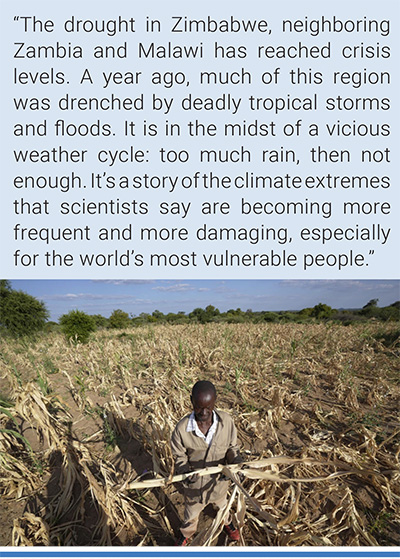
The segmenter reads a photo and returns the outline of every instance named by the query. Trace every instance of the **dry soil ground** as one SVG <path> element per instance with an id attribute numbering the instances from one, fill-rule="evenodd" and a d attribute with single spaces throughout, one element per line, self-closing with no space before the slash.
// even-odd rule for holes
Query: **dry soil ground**
<path id="1" fill-rule="evenodd" d="M 126 484 L 140 476 L 144 479 L 171 473 L 172 463 L 168 441 L 173 424 L 190 409 L 190 388 L 199 377 L 212 380 L 217 386 L 219 407 L 231 413 L 237 425 L 243 457 L 248 460 L 284 456 L 299 460 L 293 464 L 277 464 L 262 469 L 280 476 L 281 482 L 245 479 L 243 486 L 278 526 L 273 527 L 247 502 L 241 544 L 249 545 L 398 545 L 400 508 L 399 469 L 399 354 L 398 325 L 372 323 L 354 326 L 325 324 L 205 325 L 140 327 L 123 331 L 98 331 L 87 345 L 71 345 L 58 332 L 42 336 L 35 341 L 1 341 L 0 407 L 0 545 L 172 545 L 182 511 L 182 498 L 179 483 L 165 489 L 129 490 Z M 205 543 L 214 512 L 210 509 L 201 517 L 199 543 Z M 211 541 L 214 546 L 227 544 L 222 533 Z M 241 498 L 233 502 L 233 512 L 240 510 Z M 342 471 L 345 475 L 315 480 Z"/>

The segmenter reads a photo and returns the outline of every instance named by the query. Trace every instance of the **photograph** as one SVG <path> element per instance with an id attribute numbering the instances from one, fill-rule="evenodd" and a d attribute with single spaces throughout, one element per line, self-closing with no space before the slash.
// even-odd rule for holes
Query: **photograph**
<path id="1" fill-rule="evenodd" d="M 182 280 L 1 280 L 0 285 L 1 374 L 0 379 L 0 546 L 232 546 L 265 547 L 298 546 L 399 546 L 400 492 L 398 480 L 399 437 L 399 281 L 379 280 Z"/>

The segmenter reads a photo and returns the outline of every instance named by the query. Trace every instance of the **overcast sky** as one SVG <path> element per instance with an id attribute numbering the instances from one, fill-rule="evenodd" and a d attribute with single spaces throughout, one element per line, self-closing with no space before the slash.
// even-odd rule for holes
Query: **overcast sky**
<path id="1" fill-rule="evenodd" d="M 379 298 L 378 306 L 386 306 L 400 299 L 400 282 L 392 280 L 208 280 L 37 280 L 11 280 L 12 288 L 22 290 L 44 301 L 50 313 L 50 320 L 57 320 L 63 314 L 73 309 L 78 309 L 90 314 L 101 314 L 107 317 L 116 309 L 121 309 L 133 315 L 138 315 L 143 312 L 150 313 L 157 309 L 165 313 L 183 311 L 187 313 L 198 307 L 204 308 L 211 303 L 222 312 L 232 308 L 250 309 L 257 311 L 299 310 L 306 307 L 311 307 L 321 302 L 336 308 L 360 308 L 373 298 Z"/>

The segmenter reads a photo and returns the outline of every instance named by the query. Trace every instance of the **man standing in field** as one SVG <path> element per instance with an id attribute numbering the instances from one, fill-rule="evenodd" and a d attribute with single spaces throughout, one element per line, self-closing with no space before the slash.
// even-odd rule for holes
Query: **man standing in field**
<path id="1" fill-rule="evenodd" d="M 194 410 L 178 422 L 173 432 L 171 440 L 172 451 L 175 461 L 175 473 L 180 474 L 224 463 L 237 463 L 242 462 L 237 444 L 237 431 L 231 416 L 225 412 L 214 409 L 216 398 L 216 388 L 210 381 L 198 381 L 192 388 L 191 402 Z M 200 477 L 193 474 L 184 484 L 184 492 L 185 506 L 183 523 L 180 529 L 181 535 L 175 544 L 179 546 L 186 546 L 189 539 L 196 531 L 200 513 L 211 502 L 218 510 L 226 505 L 229 481 L 221 478 L 217 475 Z M 232 525 L 230 517 L 225 520 L 224 530 L 231 540 L 239 541 L 239 531 Z"/>

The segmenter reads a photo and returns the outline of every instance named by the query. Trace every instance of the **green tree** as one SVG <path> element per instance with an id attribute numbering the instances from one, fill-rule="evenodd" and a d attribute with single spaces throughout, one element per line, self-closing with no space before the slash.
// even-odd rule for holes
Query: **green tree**
<path id="1" fill-rule="evenodd" d="M 108 320 L 110 329 L 111 328 L 122 329 L 129 327 L 131 323 L 129 316 L 129 314 L 125 312 L 120 309 L 117 309 L 113 311 Z"/>
<path id="2" fill-rule="evenodd" d="M 131 319 L 129 318 L 129 314 L 125 312 L 120 309 L 116 309 L 116 310 L 112 312 L 109 319 L 108 320 L 108 324 L 109 328 L 127 328 L 129 327 L 131 323 Z"/>
<path id="3" fill-rule="evenodd" d="M 316 305 L 315 305 L 312 310 L 310 314 L 310 316 L 312 316 L 318 319 L 322 319 L 331 317 L 331 316 L 334 312 L 334 311 L 330 306 L 325 304 L 320 303 Z"/>
<path id="4" fill-rule="evenodd" d="M 308 317 L 312 316 L 313 308 L 312 308 L 308 307 L 310 308 L 303 308 L 303 309 L 298 312 L 300 318 L 310 318 Z"/>
<path id="5" fill-rule="evenodd" d="M 156 309 L 156 310 L 152 312 L 152 316 L 158 321 L 163 321 L 165 318 L 164 314 L 160 311 Z"/>
<path id="6" fill-rule="evenodd" d="M 378 317 L 380 309 L 377 306 L 378 300 L 377 298 L 375 299 L 371 299 L 367 304 L 363 306 L 361 310 L 359 311 L 361 315 L 365 316 L 369 318 L 376 317 Z"/>
<path id="7" fill-rule="evenodd" d="M 13 336 L 17 336 L 30 335 L 44 328 L 49 315 L 48 311 L 44 303 L 38 300 L 34 297 L 22 291 L 13 290 L 8 280 L 0 280 L 0 326 Z"/>
<path id="8" fill-rule="evenodd" d="M 100 314 L 93 314 L 95 315 L 90 315 L 93 319 L 97 328 L 103 328 L 107 327 L 108 323 L 108 319 L 102 315 Z"/>
<path id="9" fill-rule="evenodd" d="M 378 309 L 377 318 L 384 321 L 389 320 L 397 321 L 400 320 L 400 308 L 393 305 L 389 305 L 391 306 L 381 307 L 383 308 Z"/>
<path id="10" fill-rule="evenodd" d="M 0 279 L 0 293 L 2 293 L 4 291 L 11 291 L 11 288 L 12 290 L 11 284 L 9 280 L 2 279 L 1 281 Z"/>
<path id="11" fill-rule="evenodd" d="M 86 343 L 89 340 L 90 334 L 96 330 L 96 325 L 93 317 L 79 310 L 73 310 L 68 313 L 61 316 L 59 320 L 62 330 L 66 337 L 74 342 Z"/>
<path id="12" fill-rule="evenodd" d="M 374 298 L 376 299 L 371 299 L 367 304 L 363 306 L 363 309 L 371 308 L 372 307 L 376 307 L 379 300 L 380 299 Z"/>
<path id="13" fill-rule="evenodd" d="M 264 312 L 262 316 L 264 321 L 267 322 L 276 322 L 279 320 L 279 316 L 278 313 L 274 312 L 266 311 L 268 312 Z"/>
<path id="14" fill-rule="evenodd" d="M 203 308 L 196 308 L 191 312 L 190 311 L 189 316 L 191 320 L 203 323 L 207 322 L 206 321 L 206 314 Z"/>

